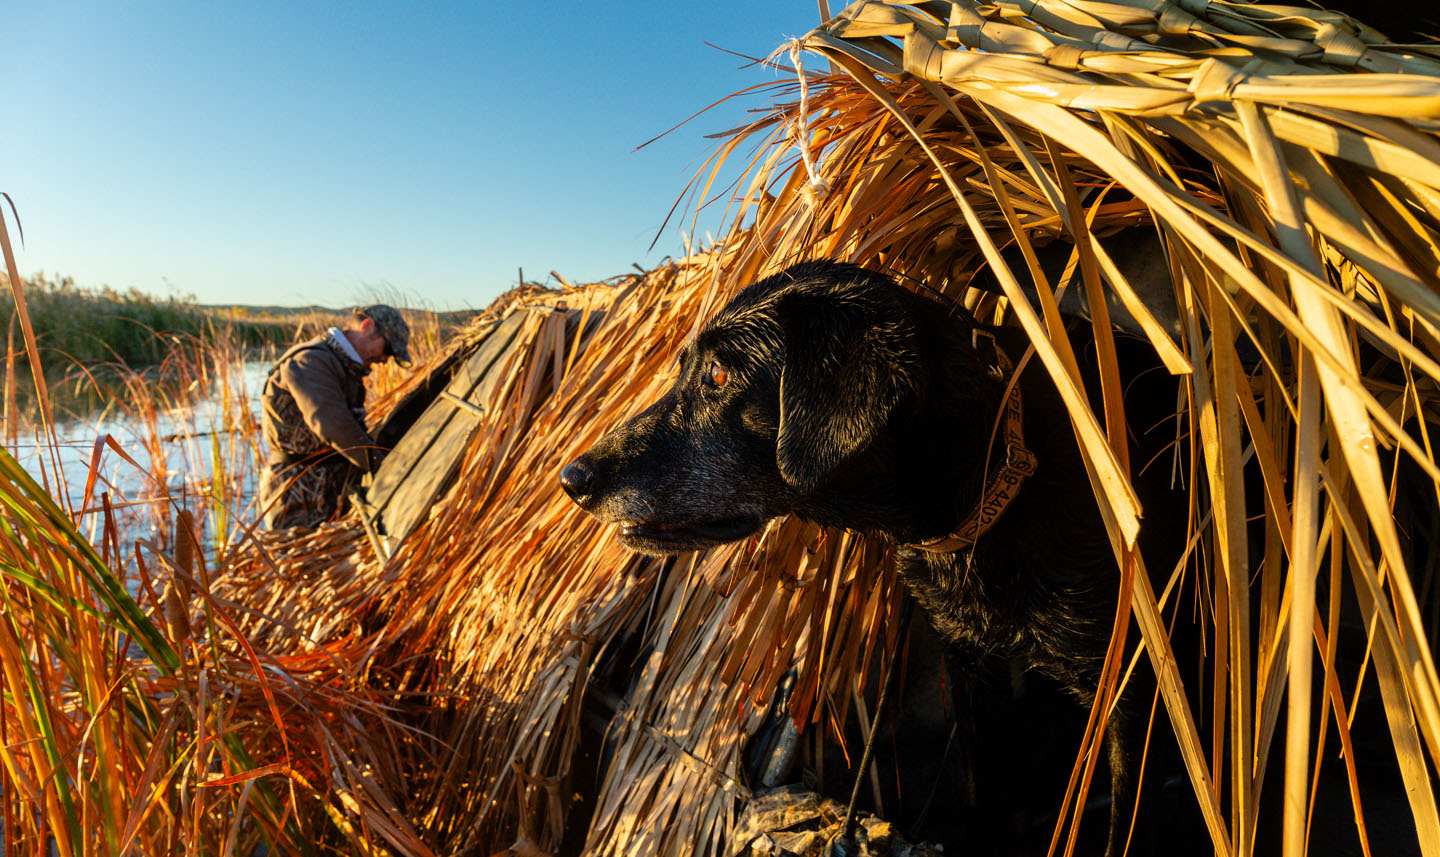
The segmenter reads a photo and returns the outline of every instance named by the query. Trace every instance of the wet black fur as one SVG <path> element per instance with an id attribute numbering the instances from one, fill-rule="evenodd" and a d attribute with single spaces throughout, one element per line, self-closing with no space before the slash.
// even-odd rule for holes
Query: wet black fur
<path id="1" fill-rule="evenodd" d="M 671 390 L 642 414 L 615 429 L 563 471 L 561 482 L 577 503 L 603 520 L 622 523 L 622 539 L 634 549 L 657 554 L 694 549 L 745 537 L 775 515 L 794 514 L 825 525 L 864 531 L 897 542 L 902 576 L 933 626 L 950 647 L 952 668 L 967 672 L 995 656 L 1050 676 L 1086 704 L 1092 701 L 1111 632 L 1120 577 L 1062 404 L 1037 360 L 1022 375 L 1026 440 L 1039 466 L 997 524 L 970 550 L 934 555 L 905 545 L 948 534 L 970 512 L 983 490 L 987 468 L 1004 461 L 1003 441 L 990 442 L 1005 382 L 990 371 L 991 350 L 974 346 L 974 321 L 962 310 L 912 292 L 873 272 L 824 260 L 800 264 L 742 290 L 684 350 L 679 378 Z M 1138 736 L 1124 704 L 1108 724 L 1112 806 L 1109 851 L 1118 855 L 1129 824 Z M 1004 346 L 1013 360 L 1025 352 L 1023 341 Z M 724 385 L 716 386 L 711 369 L 723 368 Z"/>

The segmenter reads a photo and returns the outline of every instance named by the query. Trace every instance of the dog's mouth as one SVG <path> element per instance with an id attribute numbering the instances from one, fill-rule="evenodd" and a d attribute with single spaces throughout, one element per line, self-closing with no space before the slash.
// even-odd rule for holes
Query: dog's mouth
<path id="1" fill-rule="evenodd" d="M 653 554 L 665 554 L 701 549 L 724 543 L 738 541 L 756 532 L 764 522 L 757 515 L 742 515 L 713 520 L 683 523 L 673 523 L 654 521 L 622 522 L 619 534 L 621 541 L 633 550 Z"/>

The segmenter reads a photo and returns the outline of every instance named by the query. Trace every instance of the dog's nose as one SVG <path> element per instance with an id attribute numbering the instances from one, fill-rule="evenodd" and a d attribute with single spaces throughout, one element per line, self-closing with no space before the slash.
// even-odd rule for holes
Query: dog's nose
<path id="1" fill-rule="evenodd" d="M 583 459 L 578 459 L 562 469 L 560 476 L 560 484 L 573 501 L 583 504 L 583 500 L 590 495 L 594 480 L 594 472 Z"/>

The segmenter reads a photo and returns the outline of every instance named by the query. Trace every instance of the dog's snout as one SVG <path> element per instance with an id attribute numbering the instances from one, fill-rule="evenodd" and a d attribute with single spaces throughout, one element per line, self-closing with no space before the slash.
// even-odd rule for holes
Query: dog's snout
<path id="1" fill-rule="evenodd" d="M 572 500 L 584 506 L 584 501 L 591 495 L 594 486 L 595 478 L 594 470 L 582 457 L 572 462 L 563 468 L 559 478 L 562 487 Z"/>

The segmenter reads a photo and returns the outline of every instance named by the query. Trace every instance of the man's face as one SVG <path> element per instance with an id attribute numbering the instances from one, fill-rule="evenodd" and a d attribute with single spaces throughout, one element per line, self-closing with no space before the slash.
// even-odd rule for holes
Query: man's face
<path id="1" fill-rule="evenodd" d="M 370 366 L 387 361 L 392 355 L 387 341 L 372 318 L 364 318 L 361 323 L 359 329 L 359 334 L 352 342 L 357 352 L 365 362 L 366 366 Z"/>

